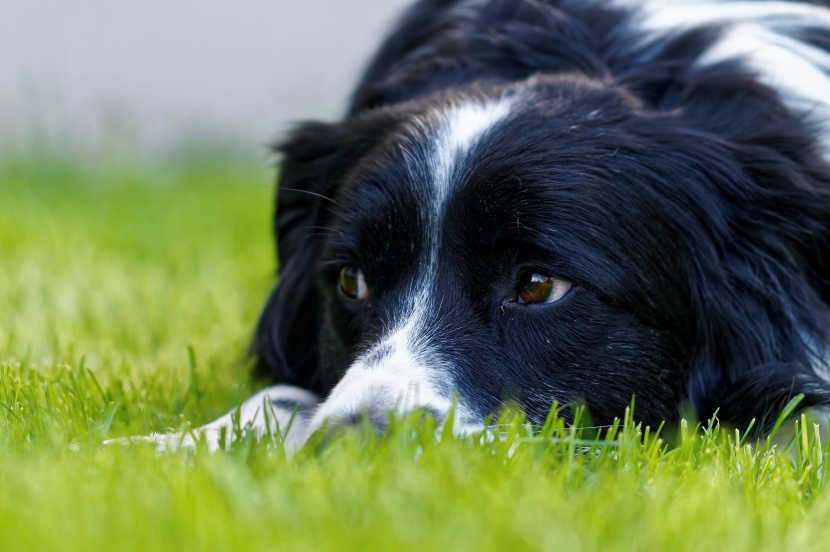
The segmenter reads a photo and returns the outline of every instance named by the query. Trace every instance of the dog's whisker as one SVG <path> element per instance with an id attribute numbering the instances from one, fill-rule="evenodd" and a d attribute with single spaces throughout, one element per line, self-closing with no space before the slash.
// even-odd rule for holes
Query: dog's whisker
<path id="1" fill-rule="evenodd" d="M 339 206 L 338 202 L 331 198 L 322 194 L 312 191 L 294 188 L 279 186 L 278 190 L 305 194 L 313 196 L 330 202 L 338 206 Z"/>
<path id="2" fill-rule="evenodd" d="M 327 226 L 323 226 L 309 225 L 310 226 L 305 226 L 305 228 L 310 229 L 315 229 L 327 231 L 334 233 L 340 231 L 332 227 Z"/>
<path id="3" fill-rule="evenodd" d="M 315 233 L 311 233 L 304 236 L 301 240 L 304 241 L 311 238 L 316 237 L 330 237 L 333 233 L 317 232 Z"/>

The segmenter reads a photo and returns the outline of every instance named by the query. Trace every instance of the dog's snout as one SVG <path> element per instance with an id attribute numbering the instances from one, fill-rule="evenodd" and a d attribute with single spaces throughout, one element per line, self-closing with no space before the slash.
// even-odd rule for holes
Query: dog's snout
<path id="1" fill-rule="evenodd" d="M 426 406 L 404 413 L 397 413 L 392 410 L 378 408 L 374 409 L 365 409 L 360 411 L 327 418 L 323 424 L 309 435 L 308 442 L 319 448 L 324 448 L 335 438 L 343 432 L 350 430 L 362 431 L 364 436 L 368 435 L 381 436 L 385 434 L 394 418 L 410 418 L 420 421 L 429 418 L 433 419 L 440 425 L 445 419 L 447 415 L 438 409 Z"/>
<path id="2" fill-rule="evenodd" d="M 428 417 L 433 419 L 439 422 L 443 421 L 445 417 L 444 413 L 435 408 L 425 406 L 418 409 L 419 414 L 420 412 L 421 417 Z"/>
<path id="3" fill-rule="evenodd" d="M 354 428 L 369 428 L 377 434 L 381 434 L 385 433 L 391 422 L 394 416 L 401 417 L 414 416 L 420 419 L 430 418 L 440 423 L 445 418 L 445 414 L 436 408 L 427 407 L 420 407 L 410 412 L 404 413 L 395 413 L 394 411 L 380 408 L 370 409 L 347 414 L 327 420 L 326 424 L 331 430 Z"/>
<path id="4" fill-rule="evenodd" d="M 383 434 L 388 427 L 390 418 L 390 413 L 376 410 L 349 414 L 342 418 L 336 425 L 342 427 L 356 427 L 360 428 L 369 427 L 377 434 Z"/>
<path id="5" fill-rule="evenodd" d="M 325 448 L 334 439 L 343 432 L 351 429 L 361 430 L 371 435 L 380 436 L 385 433 L 389 425 L 389 412 L 383 415 L 379 412 L 370 413 L 365 411 L 345 415 L 335 418 L 328 418 L 323 425 L 308 437 L 308 442 L 319 449 Z"/>

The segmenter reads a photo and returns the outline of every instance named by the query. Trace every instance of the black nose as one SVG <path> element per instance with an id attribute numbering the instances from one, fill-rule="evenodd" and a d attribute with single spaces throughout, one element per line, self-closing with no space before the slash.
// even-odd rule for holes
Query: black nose
<path id="1" fill-rule="evenodd" d="M 309 438 L 307 442 L 320 449 L 325 448 L 338 434 L 349 429 L 368 430 L 370 434 L 376 437 L 384 435 L 389 425 L 392 414 L 388 411 L 374 410 L 368 410 L 341 416 L 327 421 L 322 428 L 314 432 Z M 443 413 L 436 409 L 428 407 L 422 407 L 417 410 L 420 417 L 431 417 L 440 423 L 445 417 Z"/>
<path id="2" fill-rule="evenodd" d="M 361 412 L 348 415 L 339 420 L 334 426 L 342 428 L 371 428 L 376 434 L 381 435 L 385 432 L 389 425 L 390 417 L 390 413 L 380 412 L 370 412 Z"/>
<path id="3" fill-rule="evenodd" d="M 371 414 L 367 412 L 359 412 L 327 420 L 322 427 L 309 436 L 307 443 L 319 451 L 326 447 L 339 435 L 345 431 L 352 430 L 357 430 L 362 433 L 377 437 L 383 435 L 389 424 L 389 414 Z"/>
<path id="4" fill-rule="evenodd" d="M 327 424 L 332 431 L 354 429 L 368 431 L 377 436 L 383 435 L 389 426 L 391 418 L 391 412 L 376 410 L 375 411 L 369 410 L 348 414 L 331 421 Z"/>
<path id="5" fill-rule="evenodd" d="M 385 433 L 389 425 L 393 413 L 383 410 L 369 410 L 348 415 L 341 418 L 333 425 L 337 427 L 370 427 L 376 434 L 380 435 Z M 435 408 L 427 407 L 419 407 L 416 411 L 419 420 L 428 417 L 440 422 L 445 418 L 444 414 Z M 415 412 L 403 416 L 413 416 Z"/>

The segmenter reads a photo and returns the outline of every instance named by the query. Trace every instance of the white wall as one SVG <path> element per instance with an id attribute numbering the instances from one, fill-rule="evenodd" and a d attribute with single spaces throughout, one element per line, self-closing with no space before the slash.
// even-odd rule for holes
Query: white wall
<path id="1" fill-rule="evenodd" d="M 381 38 L 409 0 L 0 0 L 0 143 L 26 144 L 37 138 L 96 149 L 121 136 L 141 150 L 158 151 L 174 146 L 187 136 L 229 138 L 244 148 L 258 148 L 283 132 L 289 122 L 309 118 L 334 119 L 342 110 L 351 87 Z"/>

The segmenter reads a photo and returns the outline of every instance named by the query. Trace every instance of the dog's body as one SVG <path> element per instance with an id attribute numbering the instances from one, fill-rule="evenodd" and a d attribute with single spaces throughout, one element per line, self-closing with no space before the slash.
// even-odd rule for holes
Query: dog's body
<path id="1" fill-rule="evenodd" d="M 293 431 L 296 445 L 325 423 L 348 424 L 364 413 L 380 428 L 390 413 L 422 408 L 441 419 L 456 400 L 455 432 L 472 432 L 507 399 L 516 401 L 534 423 L 543 420 L 554 400 L 566 407 L 585 403 L 596 425 L 610 423 L 636 397 L 636 417 L 650 424 L 676 420 L 685 406 L 743 427 L 754 417 L 765 430 L 791 396 L 804 393 L 803 407 L 830 406 L 830 10 L 815 2 L 764 1 L 422 0 L 408 12 L 365 73 L 343 123 L 302 125 L 285 144 L 276 215 L 280 279 L 263 312 L 253 347 L 262 364 L 280 383 L 246 403 L 241 419 L 262 432 L 270 408 L 284 426 L 298 402 L 302 406 Z M 231 421 L 225 417 L 206 428 L 216 431 Z"/>

